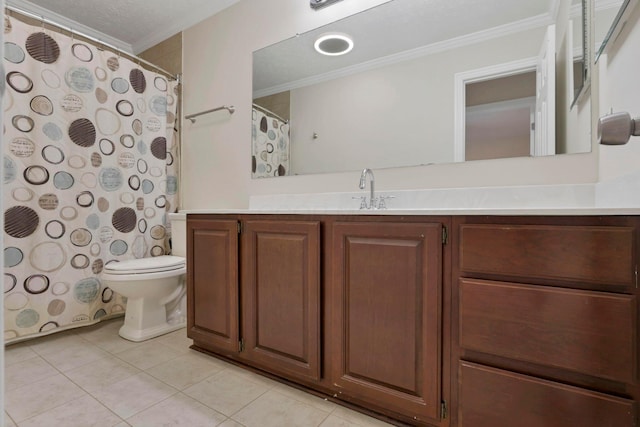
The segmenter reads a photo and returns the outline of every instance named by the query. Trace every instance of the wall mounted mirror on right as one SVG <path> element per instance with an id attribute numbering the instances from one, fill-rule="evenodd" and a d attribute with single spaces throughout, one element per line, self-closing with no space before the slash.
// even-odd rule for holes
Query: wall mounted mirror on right
<path id="1" fill-rule="evenodd" d="M 601 24 L 600 14 L 617 14 L 622 4 L 601 0 L 495 0 L 491 2 L 436 0 L 392 0 L 372 8 L 256 51 L 253 56 L 252 177 L 257 178 L 290 175 L 355 171 L 367 167 L 375 169 L 515 157 L 583 153 L 591 150 L 590 60 L 595 50 L 588 40 L 602 40 L 610 27 Z M 330 50 L 348 46 L 349 52 L 343 55 L 321 55 L 313 45 L 329 32 L 348 37 L 321 44 Z M 597 34 L 591 35 L 592 26 L 591 13 L 594 8 Z M 333 6 L 312 13 L 326 13 Z M 592 8 L 592 1 L 602 4 Z"/>
<path id="2" fill-rule="evenodd" d="M 612 0 L 608 1 L 602 0 L 595 0 L 594 36 L 595 48 L 594 46 L 595 58 L 595 62 L 614 44 L 618 36 L 626 24 L 626 20 L 639 0 Z"/>

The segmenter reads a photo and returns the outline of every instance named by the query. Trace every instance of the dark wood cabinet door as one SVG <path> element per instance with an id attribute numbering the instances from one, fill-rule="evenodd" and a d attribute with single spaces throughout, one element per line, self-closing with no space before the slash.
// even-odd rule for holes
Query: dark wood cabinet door
<path id="1" fill-rule="evenodd" d="M 217 351 L 223 354 L 234 353 L 239 350 L 239 333 L 238 318 L 239 314 L 238 285 L 238 220 L 196 219 L 189 218 L 187 222 L 187 275 L 188 297 L 187 335 L 198 345 L 212 351 Z"/>
<path id="2" fill-rule="evenodd" d="M 364 405 L 375 405 L 422 422 L 440 420 L 441 388 L 441 293 L 442 271 L 442 225 L 437 223 L 357 222 L 335 222 L 332 232 L 332 325 L 330 338 L 336 349 L 333 353 L 331 379 L 340 397 Z"/>
<path id="3" fill-rule="evenodd" d="M 290 378 L 315 381 L 320 377 L 320 221 L 270 220 L 248 220 L 243 223 L 242 245 L 242 335 L 244 342 L 244 349 L 241 356 L 253 365 Z"/>

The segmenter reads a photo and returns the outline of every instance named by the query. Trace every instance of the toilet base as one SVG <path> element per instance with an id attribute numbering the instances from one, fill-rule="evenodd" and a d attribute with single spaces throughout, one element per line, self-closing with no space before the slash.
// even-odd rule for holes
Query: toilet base
<path id="1" fill-rule="evenodd" d="M 175 324 L 166 323 L 145 329 L 140 329 L 128 326 L 126 323 L 119 329 L 119 335 L 123 338 L 135 342 L 140 342 L 166 334 L 177 330 L 186 327 L 186 322 Z"/>
<path id="2" fill-rule="evenodd" d="M 129 298 L 127 302 L 124 325 L 120 328 L 119 333 L 121 337 L 131 341 L 138 342 L 146 340 L 186 327 L 186 322 L 182 322 L 168 323 L 165 305 L 160 300 L 153 298 Z"/>

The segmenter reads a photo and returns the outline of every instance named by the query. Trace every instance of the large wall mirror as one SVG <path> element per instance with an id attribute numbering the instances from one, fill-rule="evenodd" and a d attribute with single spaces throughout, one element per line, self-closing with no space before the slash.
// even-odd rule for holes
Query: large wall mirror
<path id="1" fill-rule="evenodd" d="M 599 59 L 615 41 L 620 32 L 625 25 L 626 21 L 634 7 L 638 4 L 638 0 L 613 0 L 607 1 L 601 0 L 596 2 L 595 7 L 594 31 L 595 51 L 595 62 Z"/>
<path id="2" fill-rule="evenodd" d="M 253 52 L 252 177 L 258 177 L 351 171 L 365 168 L 385 168 L 488 159 L 587 152 L 591 150 L 590 125 L 590 103 L 588 95 L 588 64 L 585 54 L 587 0 L 494 0 L 489 2 L 439 0 L 392 0 L 378 6 Z M 320 54 L 313 44 L 320 44 L 329 54 Z M 330 33 L 338 36 L 333 40 L 323 40 Z M 354 44 L 348 53 L 336 54 L 349 47 Z"/>

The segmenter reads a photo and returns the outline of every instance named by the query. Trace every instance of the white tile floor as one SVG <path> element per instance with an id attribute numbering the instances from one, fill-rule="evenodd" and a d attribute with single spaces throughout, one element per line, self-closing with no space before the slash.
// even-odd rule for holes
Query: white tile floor
<path id="1" fill-rule="evenodd" d="M 292 427 L 297 426 L 351 427 L 389 426 L 382 422 L 192 350 L 184 329 L 141 343 L 129 342 L 119 337 L 117 331 L 123 322 L 122 318 L 5 347 L 5 426 L 35 427 L 148 426 Z"/>

